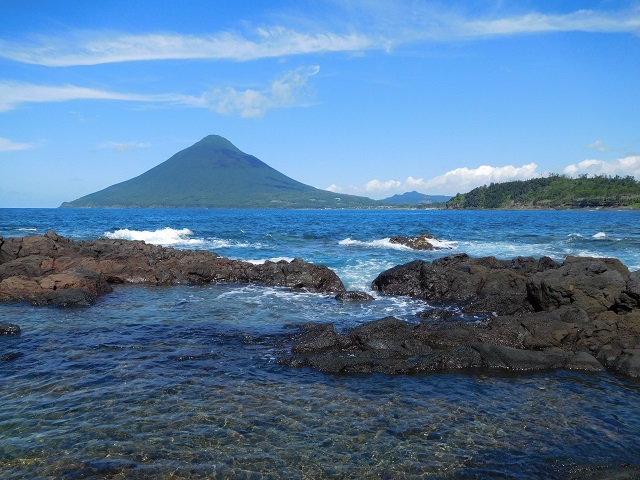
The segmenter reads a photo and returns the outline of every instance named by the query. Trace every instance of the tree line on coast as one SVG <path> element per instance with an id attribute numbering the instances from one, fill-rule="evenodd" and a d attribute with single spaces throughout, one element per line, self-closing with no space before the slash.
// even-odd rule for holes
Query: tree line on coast
<path id="1" fill-rule="evenodd" d="M 632 176 L 617 176 L 597 175 L 589 177 L 585 174 L 575 178 L 559 174 L 552 174 L 547 177 L 499 183 L 493 183 L 476 188 L 464 194 L 458 194 L 443 205 L 448 209 L 475 209 L 578 208 L 640 208 L 640 183 Z"/>

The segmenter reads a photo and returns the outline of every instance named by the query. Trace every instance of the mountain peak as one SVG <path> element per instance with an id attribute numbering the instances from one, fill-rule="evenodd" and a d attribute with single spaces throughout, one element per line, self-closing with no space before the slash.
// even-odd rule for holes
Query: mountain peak
<path id="1" fill-rule="evenodd" d="M 375 206 L 376 202 L 368 198 L 334 193 L 317 189 L 288 177 L 251 155 L 244 153 L 223 136 L 209 135 L 193 145 L 179 152 L 141 175 L 70 202 L 63 203 L 63 207 L 132 207 L 145 208 L 149 207 L 180 208 L 354 208 Z"/>
<path id="2" fill-rule="evenodd" d="M 240 150 L 228 140 L 221 136 L 212 134 L 205 137 L 201 140 L 192 146 L 194 147 L 198 146 L 207 147 L 218 149 L 225 149 L 229 150 L 238 151 Z"/>

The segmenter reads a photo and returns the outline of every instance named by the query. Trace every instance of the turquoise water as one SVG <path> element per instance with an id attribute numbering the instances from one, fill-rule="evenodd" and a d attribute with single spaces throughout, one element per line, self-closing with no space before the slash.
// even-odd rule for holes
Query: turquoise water
<path id="1" fill-rule="evenodd" d="M 297 293 L 278 288 L 238 285 L 164 287 L 120 286 L 89 308 L 36 308 L 22 303 L 0 304 L 0 320 L 22 326 L 20 337 L 0 337 L 0 351 L 21 352 L 19 359 L 0 363 L 0 478 L 582 478 L 585 471 L 628 465 L 640 467 L 640 381 L 606 373 L 544 372 L 519 376 L 490 371 L 408 377 L 376 375 L 334 376 L 277 364 L 297 326 L 307 322 L 334 322 L 340 330 L 391 314 L 414 323 L 427 304 L 403 298 L 379 298 L 365 305 L 341 304 L 328 295 Z M 210 249 L 229 257 L 259 262 L 266 259 L 299 257 L 334 268 L 348 288 L 366 290 L 379 271 L 417 258 L 430 259 L 461 251 L 477 256 L 548 255 L 559 260 L 569 254 L 618 257 L 635 271 L 640 268 L 640 212 L 590 211 L 546 212 L 117 210 L 0 210 L 0 236 L 19 236 L 51 230 L 78 239 L 112 236 L 143 239 L 180 248 Z M 433 232 L 449 250 L 417 253 L 388 243 L 389 236 Z"/>

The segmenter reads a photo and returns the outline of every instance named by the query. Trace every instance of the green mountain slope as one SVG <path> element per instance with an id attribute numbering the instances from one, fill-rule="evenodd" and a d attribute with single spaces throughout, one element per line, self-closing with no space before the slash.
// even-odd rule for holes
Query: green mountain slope
<path id="1" fill-rule="evenodd" d="M 492 209 L 525 208 L 562 208 L 625 207 L 640 208 L 640 183 L 631 176 L 623 177 L 611 177 L 603 176 L 571 178 L 561 175 L 552 175 L 545 178 L 539 178 L 523 181 L 516 181 L 493 184 L 476 188 L 465 194 L 458 194 L 446 203 L 447 208 Z"/>
<path id="2" fill-rule="evenodd" d="M 210 135 L 188 148 L 177 153 L 169 159 L 139 176 L 70 202 L 63 203 L 60 207 L 85 207 L 192 208 L 361 208 L 375 206 L 376 201 L 363 197 L 337 194 L 309 186 L 292 179 L 274 169 L 255 157 L 242 152 L 226 139 L 216 135 Z"/>

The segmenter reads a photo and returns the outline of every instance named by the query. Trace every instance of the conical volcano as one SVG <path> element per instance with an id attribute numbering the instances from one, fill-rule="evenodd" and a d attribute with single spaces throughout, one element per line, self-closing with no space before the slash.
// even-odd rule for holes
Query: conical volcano
<path id="1" fill-rule="evenodd" d="M 177 153 L 167 160 L 137 177 L 61 205 L 65 207 L 130 208 L 358 208 L 374 206 L 376 202 L 365 197 L 337 194 L 309 186 L 288 177 L 253 156 L 241 151 L 225 138 L 215 135 L 211 135 Z"/>

